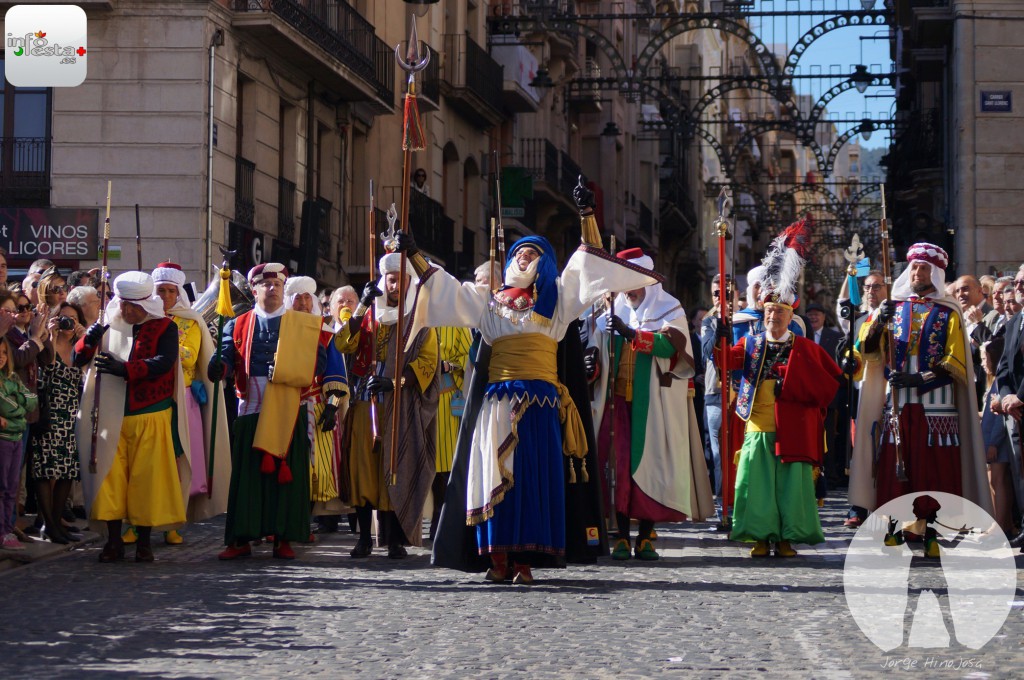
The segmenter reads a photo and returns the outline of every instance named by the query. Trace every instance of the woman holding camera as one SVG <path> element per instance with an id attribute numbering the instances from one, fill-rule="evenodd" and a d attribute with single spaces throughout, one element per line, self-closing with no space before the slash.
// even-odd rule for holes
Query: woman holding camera
<path id="1" fill-rule="evenodd" d="M 47 321 L 47 328 L 52 335 L 53 359 L 41 365 L 39 377 L 39 393 L 45 394 L 38 423 L 33 429 L 32 450 L 32 471 L 39 508 L 46 525 L 45 533 L 52 542 L 65 544 L 77 539 L 61 524 L 61 515 L 75 480 L 79 478 L 79 459 L 75 435 L 75 418 L 79 407 L 83 370 L 72 365 L 71 354 L 75 342 L 85 334 L 84 317 L 80 308 L 66 302 L 59 305 L 58 314 Z"/>

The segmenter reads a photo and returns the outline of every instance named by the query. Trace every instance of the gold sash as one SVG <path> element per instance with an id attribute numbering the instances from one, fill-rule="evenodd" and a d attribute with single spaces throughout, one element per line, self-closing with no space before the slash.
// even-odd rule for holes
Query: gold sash
<path id="1" fill-rule="evenodd" d="M 282 316 L 273 370 L 264 395 L 257 424 L 253 447 L 281 459 L 286 458 L 294 431 L 302 391 L 312 383 L 315 376 L 316 363 L 322 320 L 319 315 L 297 312 L 289 310 Z"/>
<path id="2" fill-rule="evenodd" d="M 583 460 L 588 452 L 588 447 L 583 424 L 576 406 L 566 386 L 559 382 L 557 372 L 557 341 L 547 336 L 535 333 L 502 337 L 493 343 L 489 371 L 489 382 L 502 382 L 516 380 L 541 380 L 556 386 L 560 404 L 559 418 L 563 426 L 563 454 Z"/>

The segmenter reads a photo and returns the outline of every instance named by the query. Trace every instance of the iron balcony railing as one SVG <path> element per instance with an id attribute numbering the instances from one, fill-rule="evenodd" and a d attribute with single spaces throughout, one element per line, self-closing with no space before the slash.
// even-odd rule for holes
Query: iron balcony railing
<path id="1" fill-rule="evenodd" d="M 374 27 L 352 6 L 341 0 L 235 0 L 233 6 L 236 11 L 247 12 L 270 12 L 278 16 L 313 42 L 341 61 L 349 68 L 373 86 L 379 97 L 390 106 L 394 104 L 394 72 L 395 64 L 392 50 L 376 36 Z"/>
<path id="2" fill-rule="evenodd" d="M 410 189 L 409 196 L 409 226 L 413 230 L 418 247 L 428 253 L 447 261 L 452 256 L 454 247 L 454 220 L 445 214 L 444 206 L 421 191 Z M 395 186 L 384 186 L 378 198 L 379 206 L 390 206 L 393 202 L 401 217 L 403 187 Z M 377 223 L 378 233 L 383 233 L 388 227 L 387 222 L 378 216 Z"/>
<path id="3" fill-rule="evenodd" d="M 47 137 L 33 138 L 23 137 L 0 138 L 0 200 L 9 205 L 48 205 L 50 185 L 50 158 L 51 138 Z"/>
<path id="4" fill-rule="evenodd" d="M 544 181 L 553 191 L 559 186 L 559 153 L 556 147 L 549 140 L 541 138 L 526 138 L 521 140 L 520 149 L 520 162 L 534 178 Z"/>
<path id="5" fill-rule="evenodd" d="M 571 197 L 582 172 L 580 168 L 565 151 L 560 151 L 561 166 L 560 173 L 560 192 L 567 197 Z"/>
<path id="6" fill-rule="evenodd" d="M 344 228 L 342 260 L 344 268 L 348 271 L 362 271 L 369 267 L 369 205 L 350 206 Z M 387 228 L 386 213 L 381 207 L 375 207 L 375 225 L 378 235 L 383 233 Z M 377 246 L 378 256 L 383 253 L 381 242 L 378 237 Z M 377 268 L 377 262 L 373 262 L 373 267 Z"/>
<path id="7" fill-rule="evenodd" d="M 254 188 L 255 163 L 241 157 L 236 157 L 235 207 L 235 222 L 248 226 L 253 226 L 255 209 Z"/>
<path id="8" fill-rule="evenodd" d="M 289 245 L 293 245 L 295 233 L 295 205 L 296 183 L 279 176 L 278 211 L 278 239 L 285 242 Z"/>
<path id="9" fill-rule="evenodd" d="M 318 196 L 316 199 L 326 217 L 320 225 L 318 246 L 321 258 L 332 260 L 331 243 L 333 217 L 332 202 L 322 197 Z"/>
<path id="10" fill-rule="evenodd" d="M 440 99 L 440 83 L 441 79 L 440 66 L 441 59 L 436 55 L 432 55 L 427 67 L 420 73 L 419 80 L 418 93 L 424 98 L 428 99 L 435 104 L 439 103 Z"/>
<path id="11" fill-rule="evenodd" d="M 498 113 L 502 111 L 503 66 L 497 63 L 486 50 L 464 34 L 448 34 L 444 36 L 445 56 L 442 78 L 456 90 L 465 89 L 477 96 L 482 103 Z"/>

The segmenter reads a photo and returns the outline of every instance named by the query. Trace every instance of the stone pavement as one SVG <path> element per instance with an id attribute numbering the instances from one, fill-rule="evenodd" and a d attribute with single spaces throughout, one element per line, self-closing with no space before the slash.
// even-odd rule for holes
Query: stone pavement
<path id="1" fill-rule="evenodd" d="M 540 678 L 750 677 L 753 673 L 787 677 L 862 677 L 896 673 L 909 666 L 934 674 L 941 663 L 956 677 L 1015 677 L 1024 661 L 1022 609 L 1014 608 L 998 636 L 980 650 L 961 648 L 882 652 L 861 633 L 845 606 L 842 585 L 844 551 L 852 532 L 842 527 L 844 503 L 839 498 L 825 507 L 826 543 L 789 560 L 748 558 L 746 545 L 729 542 L 708 524 L 659 526 L 661 561 L 650 563 L 601 561 L 597 564 L 536 573 L 535 587 L 485 585 L 481 576 L 432 568 L 427 550 L 412 549 L 408 560 L 391 562 L 379 551 L 367 561 L 347 557 L 355 538 L 346 531 L 321 536 L 316 544 L 298 547 L 299 559 L 291 563 L 271 559 L 267 545 L 256 548 L 254 558 L 228 563 L 216 561 L 224 520 L 188 527 L 184 547 L 158 546 L 156 564 L 98 564 L 98 544 L 76 549 L 63 558 L 20 567 L 0 576 L 5 602 L 0 614 L 0 678 L 212 677 L 451 678 L 527 677 Z"/>

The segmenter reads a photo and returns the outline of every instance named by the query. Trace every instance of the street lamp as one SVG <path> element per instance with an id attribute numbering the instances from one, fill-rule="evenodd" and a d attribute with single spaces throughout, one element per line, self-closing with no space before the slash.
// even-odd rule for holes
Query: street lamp
<path id="1" fill-rule="evenodd" d="M 866 91 L 867 87 L 872 83 L 873 79 L 872 75 L 868 71 L 867 65 L 859 64 L 855 66 L 855 71 L 851 76 L 851 78 L 857 91 L 862 94 Z"/>
<path id="2" fill-rule="evenodd" d="M 874 123 L 869 119 L 864 118 L 859 127 L 859 132 L 862 138 L 865 142 L 869 141 L 875 128 L 876 130 Z"/>
<path id="3" fill-rule="evenodd" d="M 551 88 L 555 86 L 554 82 L 550 77 L 548 70 L 544 67 L 540 67 L 531 81 L 530 86 L 537 89 L 542 89 Z"/>
<path id="4" fill-rule="evenodd" d="M 600 135 L 606 137 L 614 137 L 619 136 L 622 134 L 620 129 L 614 121 L 609 121 Z"/>

